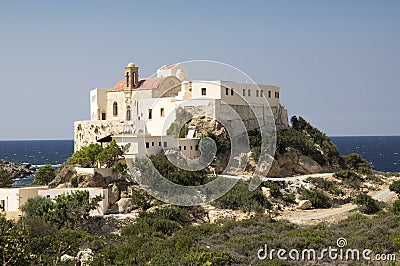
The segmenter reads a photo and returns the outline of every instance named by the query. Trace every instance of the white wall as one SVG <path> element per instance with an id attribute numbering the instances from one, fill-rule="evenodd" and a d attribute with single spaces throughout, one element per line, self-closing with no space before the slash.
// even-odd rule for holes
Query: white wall
<path id="1" fill-rule="evenodd" d="M 220 99 L 221 97 L 221 82 L 219 81 L 193 81 L 192 84 L 192 97 L 195 98 L 203 98 Z M 206 95 L 202 95 L 202 88 L 206 88 Z"/>
<path id="2" fill-rule="evenodd" d="M 98 89 L 98 88 L 91 91 L 90 92 L 90 110 L 91 120 L 100 120 L 101 118 L 101 114 L 102 112 L 106 112 L 107 109 L 106 94 L 107 89 Z"/>

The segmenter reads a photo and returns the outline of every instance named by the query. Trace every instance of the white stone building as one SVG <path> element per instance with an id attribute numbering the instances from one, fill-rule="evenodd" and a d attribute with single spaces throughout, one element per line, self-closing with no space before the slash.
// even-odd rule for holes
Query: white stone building
<path id="1" fill-rule="evenodd" d="M 138 67 L 130 63 L 124 69 L 124 79 L 116 83 L 115 88 L 95 89 L 90 92 L 90 120 L 84 121 L 75 121 L 74 130 L 75 151 L 110 135 L 120 144 L 130 143 L 131 147 L 127 156 L 141 156 L 160 152 L 164 148 L 179 148 L 186 157 L 193 158 L 199 155 L 196 146 L 198 141 L 194 129 L 188 133 L 186 137 L 178 139 L 176 135 L 168 133 L 168 130 L 177 118 L 177 111 L 181 110 L 194 116 L 204 115 L 217 120 L 223 120 L 230 124 L 238 123 L 232 113 L 232 109 L 238 113 L 248 130 L 259 126 L 254 114 L 258 117 L 265 118 L 272 116 L 277 127 L 288 127 L 288 121 L 287 110 L 280 104 L 280 87 L 269 85 L 240 83 L 228 81 L 200 81 L 187 79 L 187 71 L 183 65 L 177 64 L 162 67 L 158 69 L 156 77 L 139 79 Z"/>

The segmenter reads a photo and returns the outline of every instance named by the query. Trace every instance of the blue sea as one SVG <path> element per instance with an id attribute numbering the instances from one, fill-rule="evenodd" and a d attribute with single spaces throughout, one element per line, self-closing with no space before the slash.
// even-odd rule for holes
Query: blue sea
<path id="1" fill-rule="evenodd" d="M 350 153 L 356 153 L 360 154 L 374 166 L 372 167 L 376 170 L 390 172 L 400 172 L 400 136 L 363 136 L 359 137 L 353 136 L 355 137 L 331 137 L 331 139 L 338 148 L 340 155 L 346 155 Z"/>
<path id="2" fill-rule="evenodd" d="M 29 163 L 36 167 L 42 166 L 46 164 L 50 164 L 56 168 L 60 167 L 73 153 L 73 140 L 35 140 L 33 141 L 0 141 L 0 159 L 17 163 Z M 366 159 L 371 162 L 375 170 L 391 172 L 400 172 L 400 136 L 373 136 L 369 137 L 331 137 L 332 141 L 338 148 L 340 154 L 345 155 L 351 153 L 359 153 Z M 19 186 L 28 184 L 32 182 L 34 176 L 20 180 L 15 180 L 14 186 Z"/>
<path id="3" fill-rule="evenodd" d="M 31 164 L 37 168 L 44 165 L 49 164 L 55 168 L 59 168 L 73 153 L 73 140 L 25 140 L 23 141 L 0 141 L 0 159 L 11 162 L 18 163 L 18 164 L 27 163 Z M 27 178 L 14 180 L 13 186 L 21 186 L 29 184 L 33 182 L 33 176 Z"/>

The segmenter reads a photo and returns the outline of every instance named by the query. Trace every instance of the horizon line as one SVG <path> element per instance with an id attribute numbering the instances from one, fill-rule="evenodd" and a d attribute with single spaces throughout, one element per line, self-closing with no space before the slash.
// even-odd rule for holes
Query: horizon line
<path id="1" fill-rule="evenodd" d="M 55 138 L 43 139 L 37 138 L 31 139 L 27 139 L 23 138 L 25 139 L 0 139 L 0 142 L 5 141 L 68 141 L 74 141 L 74 139 L 72 138 Z M 325 134 L 329 137 L 400 137 L 400 133 L 399 135 L 389 135 L 391 134 L 385 135 L 329 135 Z"/>

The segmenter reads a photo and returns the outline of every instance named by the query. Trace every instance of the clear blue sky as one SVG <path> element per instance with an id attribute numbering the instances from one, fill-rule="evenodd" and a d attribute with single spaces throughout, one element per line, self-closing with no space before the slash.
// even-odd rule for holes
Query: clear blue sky
<path id="1" fill-rule="evenodd" d="M 291 114 L 302 115 L 316 126 L 330 135 L 400 135 L 400 104 L 400 1 L 174 1 L 2 1 L 0 5 L 0 122 L 0 139 L 73 139 L 73 121 L 89 119 L 89 91 L 96 87 L 112 87 L 122 76 L 122 68 L 130 61 L 140 66 L 140 76 L 151 75 L 160 65 L 195 59 L 208 59 L 228 63 L 244 71 L 259 83 L 274 84 L 281 87 L 281 99 Z"/>

